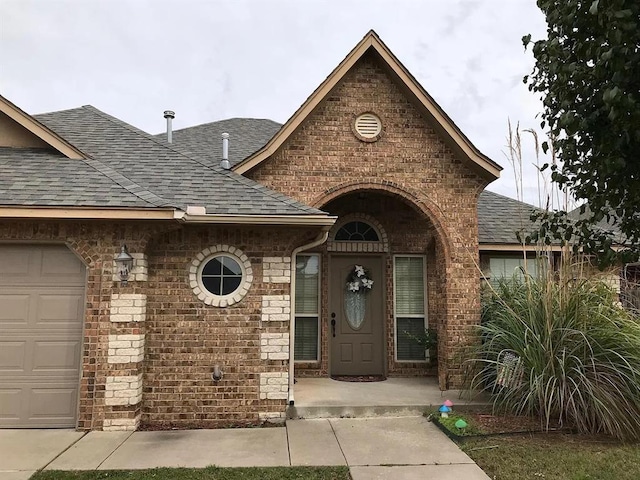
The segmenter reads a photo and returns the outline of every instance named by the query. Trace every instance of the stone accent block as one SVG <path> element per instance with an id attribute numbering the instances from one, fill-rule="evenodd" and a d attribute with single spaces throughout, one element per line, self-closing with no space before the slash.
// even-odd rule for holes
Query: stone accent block
<path id="1" fill-rule="evenodd" d="M 288 372 L 264 372 L 260 374 L 260 399 L 287 399 L 288 395 L 288 387 L 289 379 Z"/>
<path id="2" fill-rule="evenodd" d="M 105 419 L 103 425 L 103 431 L 136 431 L 140 423 L 141 416 L 139 415 L 134 418 L 125 418 Z"/>
<path id="3" fill-rule="evenodd" d="M 289 357 L 289 333 L 261 333 L 260 338 L 260 349 L 261 359 L 266 360 L 287 360 Z"/>
<path id="4" fill-rule="evenodd" d="M 262 322 L 285 321 L 290 321 L 290 295 L 264 295 L 262 298 Z"/>
<path id="5" fill-rule="evenodd" d="M 134 405 L 140 403 L 142 399 L 142 374 L 137 375 L 125 376 L 110 376 L 106 378 L 105 395 L 105 405 Z"/>
<path id="6" fill-rule="evenodd" d="M 144 357 L 144 335 L 140 334 L 118 334 L 109 336 L 108 363 L 134 363 L 141 362 Z"/>
<path id="7" fill-rule="evenodd" d="M 133 264 L 128 281 L 145 282 L 148 280 L 148 263 L 146 254 L 142 253 L 129 253 L 133 258 Z M 114 258 L 113 265 L 113 276 L 112 280 L 115 282 L 120 282 L 117 265 Z"/>
<path id="8" fill-rule="evenodd" d="M 263 257 L 263 283 L 291 283 L 291 259 L 288 257 Z"/>
<path id="9" fill-rule="evenodd" d="M 261 421 L 264 422 L 277 424 L 284 423 L 286 419 L 286 412 L 259 412 L 258 416 Z"/>
<path id="10" fill-rule="evenodd" d="M 118 322 L 141 322 L 145 321 L 146 313 L 146 294 L 119 294 L 113 293 L 111 298 L 110 321 L 115 323 Z"/>

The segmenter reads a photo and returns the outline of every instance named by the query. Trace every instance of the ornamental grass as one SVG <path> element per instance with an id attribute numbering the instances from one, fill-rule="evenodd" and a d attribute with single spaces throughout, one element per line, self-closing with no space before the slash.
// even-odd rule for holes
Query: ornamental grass
<path id="1" fill-rule="evenodd" d="M 482 341 L 472 356 L 473 372 L 472 387 L 492 393 L 496 411 L 539 417 L 545 429 L 561 427 L 574 429 L 581 433 L 603 433 L 625 440 L 640 440 L 640 325 L 636 316 L 621 306 L 614 290 L 597 277 L 576 274 L 576 268 L 561 268 L 559 273 L 541 269 L 545 273 L 537 277 L 522 275 L 489 284 L 484 292 L 481 331 Z"/>

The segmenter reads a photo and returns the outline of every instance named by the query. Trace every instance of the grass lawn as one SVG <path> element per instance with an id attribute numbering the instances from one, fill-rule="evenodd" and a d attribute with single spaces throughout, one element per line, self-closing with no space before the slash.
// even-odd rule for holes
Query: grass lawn
<path id="1" fill-rule="evenodd" d="M 501 480 L 525 479 L 566 480 L 636 480 L 640 478 L 640 444 L 625 444 L 605 438 L 580 435 L 558 434 L 537 434 L 531 435 L 490 437 L 481 439 L 470 439 L 460 446 L 492 479 Z"/>
<path id="2" fill-rule="evenodd" d="M 348 467 L 266 467 L 232 468 L 209 467 L 202 469 L 176 468 L 164 468 L 141 470 L 82 471 L 78 472 L 58 471 L 41 471 L 32 476 L 30 480 L 92 480 L 97 479 L 120 480 L 238 480 L 289 480 L 293 479 L 316 480 L 351 480 Z"/>

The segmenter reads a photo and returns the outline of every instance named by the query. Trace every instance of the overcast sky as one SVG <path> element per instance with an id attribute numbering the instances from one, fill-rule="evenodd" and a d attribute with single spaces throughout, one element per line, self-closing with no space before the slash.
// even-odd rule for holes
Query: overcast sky
<path id="1" fill-rule="evenodd" d="M 91 0 L 0 0 L 0 93 L 30 114 L 77 107 L 89 104 L 151 133 L 160 133 L 165 127 L 162 111 L 169 109 L 176 111 L 175 129 L 232 117 L 268 118 L 284 123 L 365 34 L 372 28 L 481 151 L 505 167 L 501 178 L 488 189 L 518 199 L 513 170 L 506 158 L 508 120 L 524 129 L 539 126 L 540 103 L 521 81 L 533 66 L 532 53 L 524 50 L 520 38 L 530 32 L 534 39 L 545 36 L 545 19 L 533 0 L 325 0 L 181 1 L 155 0 Z M 538 205 L 534 149 L 530 134 L 524 134 L 524 200 Z"/>

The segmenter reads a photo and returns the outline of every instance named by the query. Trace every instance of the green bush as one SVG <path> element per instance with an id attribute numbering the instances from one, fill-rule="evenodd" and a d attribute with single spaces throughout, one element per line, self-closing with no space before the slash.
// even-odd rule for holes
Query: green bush
<path id="1" fill-rule="evenodd" d="M 621 439 L 640 439 L 640 326 L 634 316 L 620 306 L 614 292 L 602 282 L 595 279 L 570 279 L 546 278 L 523 277 L 501 282 L 484 293 L 481 330 L 482 340 L 472 358 L 474 377 L 471 387 L 487 390 L 494 395 L 494 406 L 498 411 L 541 417 L 544 429 L 559 426 L 574 428 L 583 433 L 606 433 Z"/>

